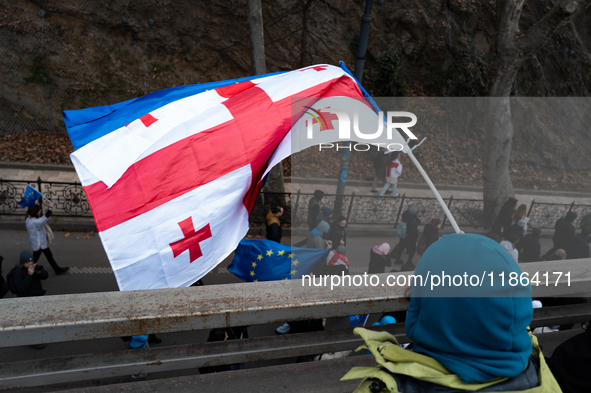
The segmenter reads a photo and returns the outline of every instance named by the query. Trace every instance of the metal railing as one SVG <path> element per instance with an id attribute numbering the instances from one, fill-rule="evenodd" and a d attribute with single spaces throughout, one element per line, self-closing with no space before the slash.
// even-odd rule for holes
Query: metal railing
<path id="1" fill-rule="evenodd" d="M 382 198 L 372 195 L 357 195 L 353 193 L 343 197 L 343 213 L 349 224 L 380 225 L 396 225 L 400 222 L 402 213 L 411 205 L 417 205 L 421 222 L 426 223 L 435 218 L 441 219 L 443 228 L 447 221 L 444 213 L 436 198 L 407 196 L 406 194 L 398 198 L 388 197 Z M 92 212 L 81 183 L 71 182 L 48 182 L 39 178 L 35 181 L 0 179 L 0 215 L 24 215 L 25 211 L 17 205 L 24 194 L 27 184 L 32 185 L 54 203 L 54 215 L 65 217 L 92 217 Z M 285 211 L 281 220 L 293 226 L 305 225 L 307 221 L 308 205 L 314 194 L 299 192 L 295 193 L 272 193 L 260 192 L 250 217 L 251 223 L 260 224 L 265 223 L 265 217 L 269 207 L 275 204 L 283 204 Z M 576 228 L 584 216 L 591 213 L 591 205 L 576 204 L 574 201 L 570 204 L 541 203 L 534 200 L 530 204 L 528 215 L 530 219 L 529 226 L 552 229 L 556 221 L 571 211 L 578 213 L 574 224 Z M 465 227 L 483 227 L 483 200 L 471 199 L 457 199 L 452 196 L 444 200 L 459 225 Z M 319 206 L 333 208 L 336 198 L 335 194 L 325 194 Z"/>
<path id="2" fill-rule="evenodd" d="M 94 339 L 153 333 L 162 333 L 282 322 L 286 320 L 300 320 L 405 310 L 408 306 L 407 287 L 341 287 L 331 290 L 311 286 L 299 291 L 300 280 L 295 280 L 139 291 L 114 292 L 4 299 L 0 311 L 0 348 L 35 344 Z M 313 354 L 331 351 L 354 349 L 360 344 L 360 339 L 352 335 L 350 328 L 342 330 L 257 338 L 244 340 L 166 347 L 137 351 L 118 351 L 106 353 L 0 364 L 0 389 L 45 385 L 54 383 L 101 378 L 144 372 L 155 372 Z M 591 292 L 591 259 L 554 262 L 521 264 L 522 270 L 529 273 L 559 270 L 571 272 L 570 287 L 563 274 L 557 286 L 532 286 L 533 297 L 583 294 Z M 536 310 L 531 326 L 545 326 L 549 324 L 583 322 L 591 317 L 591 305 L 576 305 L 559 308 Z M 405 342 L 404 327 L 399 324 L 379 328 L 389 331 Z M 382 282 L 388 275 L 384 274 L 379 276 Z"/>

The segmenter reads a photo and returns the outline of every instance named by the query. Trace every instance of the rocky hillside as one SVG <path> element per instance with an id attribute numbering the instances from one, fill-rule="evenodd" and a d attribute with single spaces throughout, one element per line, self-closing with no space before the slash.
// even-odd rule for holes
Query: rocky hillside
<path id="1" fill-rule="evenodd" d="M 33 161 L 64 163 L 71 148 L 65 137 L 61 111 L 118 102 L 168 87 L 241 77 L 251 74 L 247 0 L 212 1 L 166 0 L 0 0 L 0 161 Z M 492 56 L 491 38 L 494 34 L 494 1 L 450 0 L 399 0 L 374 3 L 369 45 L 363 84 L 376 96 L 392 95 L 454 97 L 483 95 Z M 278 2 L 263 0 L 263 12 L 267 68 L 269 72 L 294 69 L 308 64 L 345 62 L 353 69 L 364 0 L 287 0 Z M 588 129 L 570 129 L 566 138 L 549 125 L 535 133 L 515 131 L 512 169 L 516 187 L 591 189 L 589 152 L 591 147 Z M 591 12 L 587 11 L 553 38 L 524 65 L 517 78 L 514 93 L 517 97 L 591 96 Z M 445 132 L 426 126 L 422 136 L 430 137 L 418 152 L 426 168 L 438 181 L 479 184 L 483 146 L 482 134 L 459 131 Z M 550 8 L 544 0 L 529 0 L 519 26 L 524 32 Z M 355 155 L 351 176 L 359 178 L 370 177 L 371 168 L 366 156 Z M 335 155 L 335 165 L 330 165 L 324 176 L 336 176 L 338 159 Z M 51 148 L 33 148 L 36 140 Z M 32 131 L 24 135 L 1 136 L 21 132 L 25 129 Z M 47 136 L 33 130 L 57 133 Z M 303 27 L 304 13 L 308 25 Z"/>

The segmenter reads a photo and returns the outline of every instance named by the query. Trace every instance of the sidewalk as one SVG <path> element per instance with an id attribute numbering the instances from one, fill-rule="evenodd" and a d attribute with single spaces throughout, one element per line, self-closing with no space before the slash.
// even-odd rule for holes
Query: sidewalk
<path id="1" fill-rule="evenodd" d="M 73 166 L 17 163 L 10 163 L 0 162 L 0 179 L 15 180 L 35 180 L 39 177 L 44 181 L 69 182 L 80 182 Z M 585 193 L 565 191 L 522 190 L 516 189 L 515 193 L 519 203 L 525 203 L 528 207 L 532 201 L 562 204 L 569 204 L 576 200 L 576 204 L 591 205 L 591 194 Z M 301 178 L 285 178 L 285 191 L 295 193 L 312 193 L 318 189 L 333 195 L 336 191 L 337 179 Z M 50 224 L 55 230 L 91 232 L 97 230 L 94 221 L 88 218 L 52 217 Z M 438 184 L 437 188 L 444 199 L 452 196 L 457 199 L 482 199 L 482 187 Z M 391 226 L 360 225 L 348 226 L 348 233 L 353 236 L 367 236 L 394 235 L 395 229 Z M 425 183 L 415 183 L 399 182 L 398 187 L 398 194 L 419 197 L 435 197 L 432 192 Z M 349 195 L 353 192 L 357 195 L 377 195 L 371 192 L 371 181 L 350 180 L 347 184 L 345 194 Z M 24 230 L 24 217 L 14 216 L 0 216 L 0 229 Z M 265 234 L 260 228 L 251 228 L 248 234 L 255 235 Z M 294 236 L 306 236 L 304 229 L 301 234 L 299 228 L 294 230 Z M 285 236 L 289 236 L 292 228 L 284 228 Z M 466 228 L 470 232 L 482 232 L 482 229 Z M 383 183 L 378 185 L 378 190 L 382 188 Z"/>

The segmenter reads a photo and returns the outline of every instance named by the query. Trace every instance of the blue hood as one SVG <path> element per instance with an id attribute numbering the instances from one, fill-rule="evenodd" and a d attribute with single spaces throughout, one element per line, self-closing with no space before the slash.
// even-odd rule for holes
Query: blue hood
<path id="1" fill-rule="evenodd" d="M 470 234 L 446 235 L 430 246 L 420 260 L 415 273 L 424 277 L 436 275 L 462 276 L 466 273 L 469 280 L 484 280 L 481 286 L 465 286 L 463 281 L 461 286 L 454 286 L 446 281 L 444 286 L 437 287 L 413 285 L 406 323 L 406 335 L 415 341 L 414 351 L 434 358 L 450 371 L 459 376 L 464 383 L 488 381 L 500 377 L 514 378 L 525 369 L 532 351 L 531 339 L 526 329 L 533 316 L 530 286 L 510 286 L 508 282 L 510 273 L 522 274 L 520 268 L 510 255 L 495 241 L 483 236 Z M 504 287 L 501 281 L 500 273 L 504 274 Z"/>

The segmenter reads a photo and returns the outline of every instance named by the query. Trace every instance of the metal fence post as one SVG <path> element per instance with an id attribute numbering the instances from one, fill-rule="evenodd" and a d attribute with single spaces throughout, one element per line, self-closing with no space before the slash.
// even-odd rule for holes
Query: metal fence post
<path id="1" fill-rule="evenodd" d="M 447 217 L 444 213 L 444 217 L 441 224 L 441 228 L 444 228 L 447 218 Z M 453 199 L 453 195 L 451 195 L 449 201 L 447 205 L 448 209 L 450 209 Z"/>
<path id="2" fill-rule="evenodd" d="M 396 227 L 399 221 L 400 216 L 401 214 L 402 208 L 404 204 L 405 196 L 407 194 L 403 194 L 402 198 L 401 199 L 400 207 L 399 207 L 396 219 L 394 226 Z"/>
<path id="3" fill-rule="evenodd" d="M 37 180 L 38 190 L 42 194 L 41 185 L 42 182 L 40 177 L 39 176 Z M 42 208 L 43 202 L 43 197 L 39 198 L 39 203 Z"/>
<path id="4" fill-rule="evenodd" d="M 299 202 L 301 190 L 298 190 L 296 200 L 295 207 L 295 211 L 292 211 L 292 226 L 296 224 L 297 222 L 297 214 Z"/>
<path id="5" fill-rule="evenodd" d="M 355 196 L 355 192 L 353 192 L 351 196 L 351 201 L 348 210 L 347 217 L 346 219 L 348 224 L 350 216 L 353 204 L 353 201 Z"/>
<path id="6" fill-rule="evenodd" d="M 533 200 L 532 201 L 530 205 L 530 207 L 527 214 L 527 217 L 529 217 L 533 208 L 535 204 L 535 199 Z"/>

